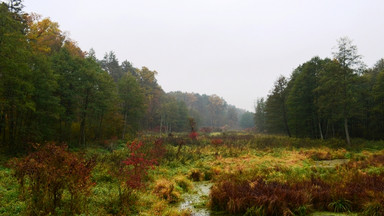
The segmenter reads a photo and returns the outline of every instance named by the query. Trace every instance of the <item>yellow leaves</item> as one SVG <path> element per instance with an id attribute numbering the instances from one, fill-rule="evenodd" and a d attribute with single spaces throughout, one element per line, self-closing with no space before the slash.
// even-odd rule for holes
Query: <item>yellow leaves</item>
<path id="1" fill-rule="evenodd" d="M 69 39 L 65 41 L 64 46 L 69 52 L 72 55 L 83 58 L 85 57 L 85 53 L 78 47 L 77 42 Z"/>
<path id="2" fill-rule="evenodd" d="M 54 22 L 47 18 L 42 19 L 41 15 L 32 13 L 26 18 L 29 29 L 27 34 L 27 38 L 33 51 L 47 55 L 49 55 L 54 52 L 59 51 L 60 48 L 65 47 L 69 51 L 71 55 L 83 58 L 85 57 L 85 53 L 79 48 L 76 42 L 66 37 L 65 33 L 61 31 L 57 22 Z"/>
<path id="3" fill-rule="evenodd" d="M 39 52 L 45 54 L 50 54 L 54 51 L 58 51 L 62 47 L 65 37 L 61 30 L 60 30 L 57 22 L 52 22 L 49 18 L 45 18 L 41 20 L 41 16 L 36 14 L 32 13 L 27 19 L 29 30 L 27 34 L 27 37 L 34 51 Z"/>

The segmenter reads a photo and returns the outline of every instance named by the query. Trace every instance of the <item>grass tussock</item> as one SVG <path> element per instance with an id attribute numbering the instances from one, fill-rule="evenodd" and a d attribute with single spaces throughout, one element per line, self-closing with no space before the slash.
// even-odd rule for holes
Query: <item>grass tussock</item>
<path id="1" fill-rule="evenodd" d="M 155 194 L 162 199 L 166 200 L 167 201 L 170 203 L 174 203 L 180 200 L 180 194 L 176 189 L 175 191 L 175 186 L 174 182 L 170 181 L 166 179 L 160 179 L 158 180 L 157 180 L 154 187 L 153 192 Z"/>

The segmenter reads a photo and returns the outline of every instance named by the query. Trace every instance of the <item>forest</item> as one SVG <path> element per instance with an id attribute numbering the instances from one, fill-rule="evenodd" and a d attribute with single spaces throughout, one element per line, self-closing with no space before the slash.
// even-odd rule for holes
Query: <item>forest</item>
<path id="1" fill-rule="evenodd" d="M 233 215 L 256 216 L 345 216 L 367 216 L 384 215 L 384 59 L 380 59 L 372 68 L 366 67 L 352 40 L 347 37 L 339 38 L 330 58 L 314 57 L 298 66 L 289 77 L 279 76 L 266 97 L 257 99 L 253 113 L 229 104 L 221 96 L 177 91 L 165 92 L 156 79 L 158 71 L 145 67 L 137 68 L 129 60 L 119 61 L 114 51 L 107 52 L 102 59 L 98 59 L 94 50 L 85 51 L 59 27 L 59 23 L 34 13 L 24 13 L 22 0 L 0 2 L 0 215 L 105 215 L 224 216 Z"/>
<path id="2" fill-rule="evenodd" d="M 333 57 L 323 59 L 315 57 L 300 65 L 294 70 L 289 78 L 281 76 L 276 80 L 267 98 L 258 98 L 255 110 L 255 121 L 258 132 L 276 133 L 296 137 L 305 137 L 323 139 L 336 137 L 345 139 L 350 145 L 350 137 L 378 140 L 384 139 L 384 59 L 380 59 L 372 68 L 367 68 L 361 60 L 362 56 L 358 54 L 357 48 L 347 36 L 338 40 L 337 48 L 333 53 Z"/>
<path id="3" fill-rule="evenodd" d="M 102 60 L 97 59 L 93 49 L 87 52 L 80 49 L 75 41 L 67 37 L 59 28 L 59 24 L 36 14 L 24 14 L 16 3 L 10 7 L 2 3 L 1 13 L 0 90 L 0 130 L 1 148 L 12 153 L 22 152 L 28 149 L 28 143 L 35 143 L 47 141 L 64 142 L 72 146 L 86 146 L 88 142 L 102 142 L 106 140 L 118 138 L 123 139 L 127 136 L 134 136 L 139 131 L 177 132 L 189 130 L 188 118 L 195 118 L 198 126 L 210 128 L 215 130 L 228 129 L 253 128 L 253 117 L 250 113 L 227 104 L 225 100 L 215 95 L 203 95 L 177 92 L 165 93 L 156 80 L 157 72 L 144 67 L 136 68 L 127 60 L 120 62 L 113 51 L 107 52 Z"/>

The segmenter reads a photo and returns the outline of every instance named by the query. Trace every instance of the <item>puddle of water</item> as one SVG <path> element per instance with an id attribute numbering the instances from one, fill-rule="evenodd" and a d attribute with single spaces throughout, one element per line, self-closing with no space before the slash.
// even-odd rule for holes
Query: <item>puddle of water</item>
<path id="1" fill-rule="evenodd" d="M 182 210 L 189 209 L 193 213 L 190 215 L 195 216 L 211 216 L 210 211 L 207 207 L 206 204 L 209 198 L 209 196 L 210 190 L 213 184 L 209 182 L 197 182 L 195 183 L 194 184 L 194 189 L 191 193 L 183 194 L 182 197 L 185 200 L 180 204 L 179 209 Z"/>

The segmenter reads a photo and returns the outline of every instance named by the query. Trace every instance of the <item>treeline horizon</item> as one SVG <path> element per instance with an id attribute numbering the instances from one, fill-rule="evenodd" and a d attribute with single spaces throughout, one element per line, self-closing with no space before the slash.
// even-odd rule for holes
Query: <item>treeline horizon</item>
<path id="1" fill-rule="evenodd" d="M 294 137 L 304 137 L 321 139 L 330 138 L 345 138 L 347 143 L 350 144 L 350 137 L 379 140 L 384 138 L 384 59 L 380 59 L 372 68 L 367 68 L 357 50 L 357 46 L 347 37 L 342 37 L 337 42 L 337 47 L 332 58 L 325 58 L 315 57 L 295 68 L 289 77 L 280 76 L 275 82 L 270 94 L 265 98 L 259 98 L 255 107 L 255 118 L 256 130 L 263 133 L 282 134 Z"/>
<path id="2" fill-rule="evenodd" d="M 157 72 L 146 67 L 136 68 L 127 60 L 120 63 L 113 51 L 105 54 L 103 59 L 97 59 L 94 50 L 86 52 L 80 49 L 75 41 L 67 37 L 59 28 L 59 24 L 34 13 L 27 14 L 22 11 L 23 6 L 21 0 L 12 0 L 7 3 L 1 2 L 0 8 L 0 148 L 7 152 L 15 153 L 25 151 L 35 143 L 42 143 L 52 141 L 59 143 L 66 143 L 72 146 L 84 147 L 91 142 L 101 142 L 105 140 L 133 138 L 137 132 L 142 130 L 168 132 L 190 131 L 188 118 L 196 118 L 198 126 L 232 129 L 239 129 L 241 118 L 247 117 L 252 120 L 254 114 L 246 112 L 226 103 L 225 100 L 215 95 L 194 95 L 203 106 L 196 108 L 177 97 L 177 93 L 166 93 L 157 82 L 156 78 Z M 215 120 L 206 116 L 210 112 L 215 114 Z M 209 108 L 209 112 L 201 112 L 201 107 Z M 210 122 L 205 122 L 206 117 Z"/>

